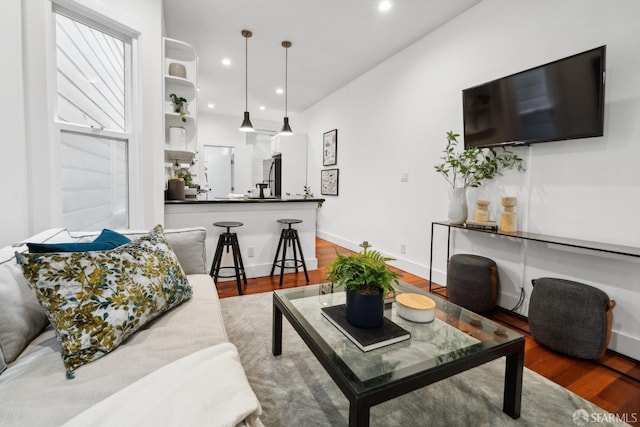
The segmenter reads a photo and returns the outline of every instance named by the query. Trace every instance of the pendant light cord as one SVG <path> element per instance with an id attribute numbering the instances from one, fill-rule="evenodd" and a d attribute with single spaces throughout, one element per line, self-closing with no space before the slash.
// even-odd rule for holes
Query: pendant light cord
<path id="1" fill-rule="evenodd" d="M 245 111 L 248 111 L 248 38 L 249 37 L 245 36 Z"/>
<path id="2" fill-rule="evenodd" d="M 289 47 L 285 48 L 285 116 L 288 116 L 288 48 Z"/>

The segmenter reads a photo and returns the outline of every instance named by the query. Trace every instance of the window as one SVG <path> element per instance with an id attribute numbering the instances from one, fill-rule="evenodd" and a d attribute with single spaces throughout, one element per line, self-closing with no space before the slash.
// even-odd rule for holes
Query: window
<path id="1" fill-rule="evenodd" d="M 129 187 L 128 164 L 131 137 L 129 113 L 131 62 L 131 40 L 94 22 L 60 11 L 56 11 L 56 124 L 59 130 L 60 158 L 60 181 L 62 200 L 62 224 L 71 230 L 91 230 L 103 228 L 127 228 L 129 224 L 128 191 Z"/>

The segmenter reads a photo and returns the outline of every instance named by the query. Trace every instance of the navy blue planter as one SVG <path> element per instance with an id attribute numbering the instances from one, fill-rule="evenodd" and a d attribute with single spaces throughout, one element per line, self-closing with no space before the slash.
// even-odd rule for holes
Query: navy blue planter
<path id="1" fill-rule="evenodd" d="M 349 323 L 357 327 L 369 329 L 381 326 L 383 322 L 384 312 L 384 301 L 381 290 L 378 294 L 371 295 L 363 294 L 347 289 L 346 292 L 346 317 Z"/>

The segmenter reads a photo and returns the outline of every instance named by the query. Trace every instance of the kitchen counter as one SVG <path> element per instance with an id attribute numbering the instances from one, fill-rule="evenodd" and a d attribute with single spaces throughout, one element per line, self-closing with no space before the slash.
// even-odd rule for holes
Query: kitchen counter
<path id="1" fill-rule="evenodd" d="M 247 277 L 261 277 L 269 275 L 282 229 L 284 225 L 277 222 L 278 219 L 295 218 L 304 221 L 294 226 L 298 231 L 307 269 L 312 270 L 317 269 L 317 260 L 315 252 L 316 226 L 317 211 L 325 199 L 319 198 L 293 198 L 289 199 L 271 198 L 244 198 L 240 199 L 230 198 L 218 198 L 211 200 L 188 199 L 179 201 L 167 200 L 164 206 L 164 227 L 171 228 L 204 227 L 206 232 L 207 264 L 211 266 L 219 234 L 225 230 L 212 224 L 221 221 L 241 221 L 244 226 L 232 229 L 237 235 Z M 232 262 L 223 258 L 223 266 Z M 285 273 L 293 272 L 293 269 L 286 269 Z M 280 269 L 276 268 L 275 274 L 279 274 Z"/>
<path id="2" fill-rule="evenodd" d="M 165 200 L 165 205 L 184 204 L 207 204 L 230 203 L 289 203 L 312 202 L 321 203 L 326 200 L 322 198 L 262 198 L 216 198 L 208 200 L 208 199 L 187 198 L 183 200 Z"/>

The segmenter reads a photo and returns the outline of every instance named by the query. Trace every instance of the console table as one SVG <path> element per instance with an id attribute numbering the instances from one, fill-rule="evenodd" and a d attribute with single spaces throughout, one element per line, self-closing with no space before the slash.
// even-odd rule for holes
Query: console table
<path id="1" fill-rule="evenodd" d="M 456 225 L 443 221 L 436 221 L 431 224 L 430 258 L 429 273 L 429 290 L 431 293 L 432 287 L 433 253 L 434 237 L 434 230 L 435 226 L 439 226 L 446 227 L 448 232 L 447 241 L 447 264 L 450 257 L 450 251 L 451 229 L 457 229 L 466 230 L 472 232 L 483 233 L 529 241 L 533 241 L 583 249 L 620 255 L 640 258 L 640 248 L 628 246 L 619 245 L 561 237 L 536 233 L 520 232 L 515 232 L 509 233 L 496 230 L 490 230 L 474 228 L 463 225 Z"/>

